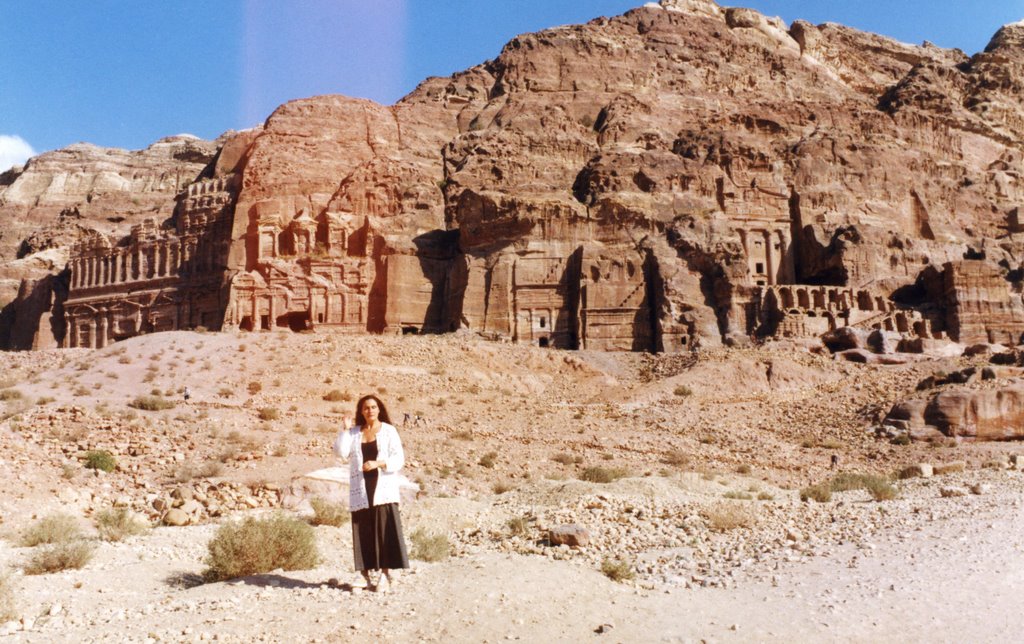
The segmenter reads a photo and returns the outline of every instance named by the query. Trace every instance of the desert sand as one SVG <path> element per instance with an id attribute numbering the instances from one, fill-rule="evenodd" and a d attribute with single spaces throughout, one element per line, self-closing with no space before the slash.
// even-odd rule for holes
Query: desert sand
<path id="1" fill-rule="evenodd" d="M 923 377 L 982 361 L 984 357 L 931 359 L 891 366 L 850 364 L 786 344 L 680 356 L 553 351 L 486 341 L 471 335 L 428 337 L 357 337 L 320 333 L 171 333 L 136 337 L 105 349 L 2 354 L 9 383 L 22 397 L 7 399 L 0 440 L 4 450 L 0 567 L 9 572 L 18 618 L 0 627 L 10 641 L 362 641 L 369 636 L 386 641 L 1004 641 L 1021 627 L 1016 597 L 1020 584 L 1023 473 L 1009 464 L 1016 443 L 939 443 L 896 445 L 874 436 L 873 424 Z M 312 570 L 276 571 L 224 582 L 202 583 L 208 541 L 227 520 L 279 511 L 305 518 L 313 488 L 301 476 L 333 463 L 329 445 L 355 400 L 323 400 L 334 389 L 351 396 L 377 391 L 389 406 L 406 445 L 408 477 L 422 485 L 421 495 L 402 506 L 407 536 L 418 529 L 448 538 L 451 556 L 436 562 L 418 561 L 386 593 L 353 589 L 350 527 L 315 527 L 322 563 Z M 18 546 L 18 533 L 36 519 L 60 511 L 76 517 L 91 536 L 94 513 L 116 505 L 130 507 L 156 527 L 118 543 L 96 541 L 96 556 L 83 568 L 38 576 L 19 572 L 34 549 Z M 863 490 L 836 493 L 830 502 L 800 501 L 800 488 L 830 478 L 831 454 L 839 454 L 841 471 L 886 474 L 915 463 L 964 463 L 962 471 L 895 481 L 898 498 L 877 503 Z M 580 548 L 548 546 L 548 530 L 574 522 L 589 530 L 590 543 Z M 156 504 L 181 505 L 189 490 L 200 493 L 186 526 L 162 526 Z M 83 469 L 79 459 L 88 449 L 109 449 L 120 464 L 110 475 Z M 138 411 L 127 404 L 157 389 L 176 406 L 163 411 Z M 580 480 L 587 467 L 621 468 L 624 477 L 606 484 Z M 626 561 L 635 578 L 617 582 L 600 572 L 605 560 Z M 260 420 L 267 409 L 278 410 L 277 418 Z"/>

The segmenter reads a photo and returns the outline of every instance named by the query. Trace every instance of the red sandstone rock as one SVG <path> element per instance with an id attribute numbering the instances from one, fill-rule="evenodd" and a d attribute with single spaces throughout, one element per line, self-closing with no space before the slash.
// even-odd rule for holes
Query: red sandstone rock
<path id="1" fill-rule="evenodd" d="M 1015 381 L 997 389 L 952 389 L 941 392 L 928 399 L 915 399 L 896 404 L 883 422 L 909 430 L 911 436 L 917 439 L 925 439 L 940 435 L 982 440 L 1003 440 L 1024 438 L 1024 383 Z"/>
<path id="2" fill-rule="evenodd" d="M 84 193 L 100 199 L 135 229 L 99 225 L 91 209 L 78 220 L 67 282 L 66 320 L 54 309 L 55 340 L 69 346 L 96 346 L 137 333 L 188 326 L 304 329 L 326 324 L 361 332 L 445 331 L 466 328 L 520 342 L 567 348 L 676 351 L 765 337 L 815 337 L 842 327 L 896 333 L 903 339 L 1018 342 L 1024 326 L 1019 257 L 1024 254 L 1019 217 L 1024 162 L 1020 153 L 1024 26 L 1005 26 L 976 57 L 930 45 L 918 47 L 835 25 L 785 24 L 748 9 L 722 9 L 708 0 L 665 0 L 610 18 L 518 36 L 493 60 L 448 78 L 430 79 L 392 107 L 333 95 L 299 100 L 278 107 L 261 128 L 223 137 L 215 164 L 206 144 L 172 139 L 151 150 L 139 175 L 90 166 L 88 188 L 57 188 L 57 179 L 40 179 L 47 154 L 0 182 L 0 202 L 25 210 L 32 194 L 74 212 Z M 138 190 L 161 217 L 145 224 L 124 200 Z M 16 346 L 46 341 L 19 329 Z M 59 242 L 22 235 L 32 249 Z M 35 324 L 26 307 L 16 325 Z M 75 147 L 52 158 L 85 153 Z"/>

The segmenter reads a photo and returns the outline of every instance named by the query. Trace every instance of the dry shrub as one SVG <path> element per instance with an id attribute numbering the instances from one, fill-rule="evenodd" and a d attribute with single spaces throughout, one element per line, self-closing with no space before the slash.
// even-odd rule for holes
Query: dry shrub
<path id="1" fill-rule="evenodd" d="M 511 482 L 507 481 L 503 481 L 501 482 L 497 482 L 493 484 L 492 489 L 494 493 L 499 495 L 510 491 L 514 489 L 515 487 Z"/>
<path id="2" fill-rule="evenodd" d="M 0 400 L 4 401 L 20 399 L 24 396 L 21 391 L 16 389 L 0 389 Z"/>
<path id="3" fill-rule="evenodd" d="M 581 464 L 584 458 L 580 455 L 574 455 L 566 453 L 560 453 L 551 458 L 553 461 L 564 465 Z"/>
<path id="4" fill-rule="evenodd" d="M 958 461 L 949 463 L 937 465 L 934 468 L 934 475 L 942 475 L 960 472 L 964 471 L 966 468 L 966 464 L 961 461 Z"/>
<path id="5" fill-rule="evenodd" d="M 16 620 L 18 616 L 14 586 L 9 574 L 0 574 L 0 624 L 10 621 Z"/>
<path id="6" fill-rule="evenodd" d="M 478 462 L 478 464 L 486 468 L 492 468 L 495 466 L 498 455 L 497 451 L 490 451 L 482 456 Z"/>
<path id="7" fill-rule="evenodd" d="M 30 575 L 46 574 L 65 570 L 82 568 L 91 560 L 95 549 L 93 545 L 83 540 L 74 540 L 45 546 L 36 551 L 24 567 L 25 574 Z"/>
<path id="8" fill-rule="evenodd" d="M 28 527 L 22 534 L 18 542 L 21 547 L 32 547 L 42 544 L 52 544 L 69 542 L 82 537 L 81 530 L 75 518 L 66 514 L 54 514 L 43 518 Z"/>
<path id="9" fill-rule="evenodd" d="M 138 396 L 127 404 L 133 408 L 148 411 L 159 411 L 174 408 L 176 403 L 166 399 L 159 395 L 150 395 L 146 396 Z"/>
<path id="10" fill-rule="evenodd" d="M 605 558 L 601 564 L 601 572 L 610 579 L 617 582 L 629 581 L 635 578 L 635 574 L 631 562 L 625 559 L 617 559 Z"/>
<path id="11" fill-rule="evenodd" d="M 265 421 L 277 420 L 281 417 L 278 408 L 268 407 L 259 409 L 258 414 L 259 419 Z"/>
<path id="12" fill-rule="evenodd" d="M 258 381 L 253 381 L 248 384 L 248 390 L 250 394 L 254 395 L 262 391 L 262 384 Z"/>
<path id="13" fill-rule="evenodd" d="M 685 467 L 689 465 L 691 459 L 689 455 L 682 450 L 676 449 L 666 453 L 661 460 L 662 464 L 678 467 Z"/>
<path id="14" fill-rule="evenodd" d="M 828 483 L 821 483 L 803 488 L 800 492 L 800 497 L 801 501 L 813 500 L 822 503 L 829 502 L 832 497 L 832 491 Z"/>
<path id="15" fill-rule="evenodd" d="M 724 503 L 705 510 L 703 514 L 710 529 L 715 531 L 722 532 L 740 528 L 750 527 L 754 522 L 754 516 L 744 505 L 731 503 Z"/>
<path id="16" fill-rule="evenodd" d="M 310 500 L 310 504 L 315 514 L 310 519 L 311 525 L 323 525 L 339 527 L 349 522 L 350 518 L 350 513 L 343 505 L 331 502 L 325 499 L 317 497 Z"/>
<path id="17" fill-rule="evenodd" d="M 581 480 L 598 483 L 609 483 L 619 479 L 625 477 L 627 473 L 625 469 L 621 468 L 607 468 L 599 466 L 587 467 L 580 475 Z"/>
<path id="18" fill-rule="evenodd" d="M 422 528 L 418 528 L 409 535 L 409 539 L 411 546 L 410 557 L 417 560 L 432 562 L 440 561 L 448 558 L 450 553 L 450 543 L 446 534 L 431 534 Z"/>
<path id="19" fill-rule="evenodd" d="M 104 510 L 96 515 L 95 522 L 100 538 L 106 541 L 117 542 L 121 541 L 127 537 L 145 533 L 148 528 L 145 522 L 129 509 L 121 507 Z"/>
<path id="20" fill-rule="evenodd" d="M 725 493 L 724 498 L 736 500 L 751 500 L 754 498 L 750 493 L 746 492 L 732 490 Z"/>
<path id="21" fill-rule="evenodd" d="M 324 401 L 334 402 L 349 401 L 353 399 L 352 394 L 337 389 L 333 389 L 323 396 Z"/>
<path id="22" fill-rule="evenodd" d="M 276 515 L 265 519 L 250 517 L 241 522 L 228 523 L 220 527 L 208 545 L 207 568 L 202 576 L 208 581 L 219 581 L 277 570 L 306 570 L 317 566 L 320 559 L 313 530 L 307 523 L 282 515 Z"/>
<path id="23" fill-rule="evenodd" d="M 882 475 L 845 472 L 837 475 L 829 481 L 810 486 L 801 490 L 800 497 L 804 502 L 810 499 L 820 502 L 827 502 L 831 500 L 832 493 L 861 489 L 867 490 L 875 501 L 891 500 L 897 497 L 897 491 L 889 478 Z"/>
<path id="24" fill-rule="evenodd" d="M 529 532 L 530 518 L 526 516 L 512 517 L 507 523 L 507 526 L 512 536 L 524 536 Z"/>
<path id="25" fill-rule="evenodd" d="M 471 431 L 467 430 L 460 430 L 452 433 L 452 438 L 460 440 L 469 441 L 473 441 L 473 435 Z"/>

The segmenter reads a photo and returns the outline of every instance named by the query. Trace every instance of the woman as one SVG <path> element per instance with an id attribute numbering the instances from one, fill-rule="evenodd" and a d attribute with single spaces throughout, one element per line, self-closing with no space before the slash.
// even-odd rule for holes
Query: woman
<path id="1" fill-rule="evenodd" d="M 390 418 L 382 401 L 372 394 L 359 399 L 356 408 L 356 420 L 354 426 L 345 418 L 346 429 L 341 432 L 334 444 L 335 455 L 350 462 L 350 509 L 352 516 L 354 563 L 371 589 L 377 589 L 370 576 L 371 571 L 380 570 L 390 586 L 392 582 L 391 571 L 398 568 L 408 568 L 408 560 L 399 511 L 399 470 L 404 466 L 404 453 L 396 428 L 390 424 Z"/>

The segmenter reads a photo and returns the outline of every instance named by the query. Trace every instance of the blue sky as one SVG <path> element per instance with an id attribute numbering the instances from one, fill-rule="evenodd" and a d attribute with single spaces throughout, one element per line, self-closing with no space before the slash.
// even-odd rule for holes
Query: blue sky
<path id="1" fill-rule="evenodd" d="M 297 0 L 285 3 L 274 0 L 75 0 L 0 0 L 0 167 L 0 171 L 28 153 L 58 148 L 80 141 L 137 150 L 166 135 L 188 132 L 206 138 L 259 124 L 282 101 L 319 94 L 338 93 L 392 103 L 429 75 L 447 75 L 496 56 L 505 42 L 519 33 L 621 13 L 641 4 L 643 0 Z M 1000 25 L 1024 18 L 1024 0 L 748 0 L 739 4 L 785 20 L 834 21 L 917 44 L 924 40 L 974 53 L 982 49 Z"/>

